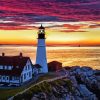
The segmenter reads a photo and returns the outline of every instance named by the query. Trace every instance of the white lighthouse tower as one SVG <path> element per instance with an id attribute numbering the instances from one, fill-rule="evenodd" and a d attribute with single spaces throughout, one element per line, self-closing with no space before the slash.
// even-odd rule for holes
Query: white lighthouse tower
<path id="1" fill-rule="evenodd" d="M 39 64 L 42 68 L 42 73 L 47 73 L 48 71 L 47 60 L 46 55 L 46 51 L 45 38 L 45 29 L 42 25 L 39 27 L 38 36 L 38 42 L 37 49 L 36 60 L 36 64 Z"/>

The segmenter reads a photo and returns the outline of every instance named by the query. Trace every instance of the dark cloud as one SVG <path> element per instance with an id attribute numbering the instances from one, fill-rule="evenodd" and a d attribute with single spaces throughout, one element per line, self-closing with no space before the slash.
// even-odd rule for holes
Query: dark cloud
<path id="1" fill-rule="evenodd" d="M 0 0 L 0 19 L 3 18 L 3 20 L 12 21 L 26 24 L 27 23 L 31 24 L 35 22 L 40 22 L 40 21 L 44 22 L 49 21 L 95 21 L 100 20 L 100 1 L 94 0 L 82 0 L 78 1 L 74 0 Z"/>

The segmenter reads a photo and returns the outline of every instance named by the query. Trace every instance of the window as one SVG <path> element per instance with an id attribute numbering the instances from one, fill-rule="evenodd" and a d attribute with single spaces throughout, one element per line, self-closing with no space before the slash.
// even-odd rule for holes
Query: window
<path id="1" fill-rule="evenodd" d="M 2 76 L 2 79 L 5 80 L 5 76 Z"/>
<path id="2" fill-rule="evenodd" d="M 3 66 L 3 69 L 5 69 L 5 66 Z"/>
<path id="3" fill-rule="evenodd" d="M 16 77 L 17 80 L 19 80 L 19 77 Z"/>
<path id="4" fill-rule="evenodd" d="M 26 72 L 24 75 L 24 79 L 26 79 Z"/>
<path id="5" fill-rule="evenodd" d="M 9 80 L 9 77 L 7 75 L 6 79 Z"/>
<path id="6" fill-rule="evenodd" d="M 12 80 L 15 80 L 15 78 L 16 77 L 12 76 Z"/>
<path id="7" fill-rule="evenodd" d="M 29 77 L 31 77 L 31 72 L 29 72 Z"/>
<path id="8" fill-rule="evenodd" d="M 8 66 L 8 69 L 11 70 L 12 68 L 12 66 Z"/>
<path id="9" fill-rule="evenodd" d="M 16 68 L 19 68 L 19 66 L 16 66 Z"/>
<path id="10" fill-rule="evenodd" d="M 7 69 L 7 66 L 5 66 L 5 69 Z"/>
<path id="11" fill-rule="evenodd" d="M 30 65 L 28 65 L 28 69 L 30 69 Z"/>
<path id="12" fill-rule="evenodd" d="M 25 66 L 25 70 L 27 70 L 27 66 Z"/>
<path id="13" fill-rule="evenodd" d="M 17 80 L 20 78 L 15 76 L 14 79 Z"/>
<path id="14" fill-rule="evenodd" d="M 0 66 L 0 69 L 3 69 L 3 66 Z"/>

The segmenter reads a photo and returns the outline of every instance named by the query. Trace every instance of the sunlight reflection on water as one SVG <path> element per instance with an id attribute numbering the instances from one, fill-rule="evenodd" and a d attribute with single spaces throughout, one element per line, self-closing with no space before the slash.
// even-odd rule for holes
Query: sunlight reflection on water
<path id="1" fill-rule="evenodd" d="M 76 65 L 85 66 L 89 66 L 96 69 L 100 69 L 100 47 L 47 47 L 47 54 L 48 62 L 56 60 L 57 61 L 59 61 L 63 63 L 63 66 L 71 66 Z M 5 52 L 6 54 L 4 55 L 12 56 L 19 55 L 20 52 L 22 52 L 24 56 L 29 56 L 32 60 L 33 63 L 35 63 L 36 53 L 36 47 L 28 46 L 1 46 L 0 49 L 0 53 Z"/>

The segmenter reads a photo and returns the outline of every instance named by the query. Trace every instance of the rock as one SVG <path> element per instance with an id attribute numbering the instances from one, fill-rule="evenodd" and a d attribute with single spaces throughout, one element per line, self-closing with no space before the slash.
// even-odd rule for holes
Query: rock
<path id="1" fill-rule="evenodd" d="M 84 66 L 85 67 L 75 66 L 72 68 L 68 68 L 62 69 L 59 71 L 60 76 L 65 75 L 65 78 L 57 79 L 49 82 L 47 81 L 43 82 L 39 84 L 37 84 L 39 85 L 33 88 L 34 93 L 33 94 L 32 100 L 99 100 L 100 98 L 99 94 L 100 92 L 100 71 L 98 70 L 93 70 L 92 68 Z M 55 72 L 55 74 L 58 73 L 58 72 Z M 65 72 L 64 73 L 64 74 L 61 73 Z M 24 96 L 19 96 L 22 97 Z M 34 89 L 35 88 L 35 91 Z"/>

